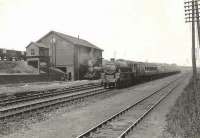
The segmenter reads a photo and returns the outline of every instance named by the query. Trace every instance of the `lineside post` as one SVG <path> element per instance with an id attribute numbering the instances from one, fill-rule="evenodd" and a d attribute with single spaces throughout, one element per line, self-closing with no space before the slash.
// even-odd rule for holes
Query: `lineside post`
<path id="1" fill-rule="evenodd" d="M 191 22 L 192 22 L 192 59 L 193 75 L 193 88 L 196 94 L 197 90 L 197 70 L 196 65 L 195 44 L 195 22 L 199 23 L 199 18 L 198 1 L 200 0 L 187 0 L 183 3 L 185 4 L 184 8 L 185 6 L 185 17 L 186 23 Z M 200 32 L 198 29 L 198 36 Z M 199 28 L 199 25 L 196 26 Z"/>

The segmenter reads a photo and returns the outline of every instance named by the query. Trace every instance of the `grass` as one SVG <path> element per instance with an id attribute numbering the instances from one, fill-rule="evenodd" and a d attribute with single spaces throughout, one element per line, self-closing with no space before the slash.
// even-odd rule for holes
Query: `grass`
<path id="1" fill-rule="evenodd" d="M 193 90 L 193 83 L 191 78 L 189 85 L 184 89 L 184 91 L 181 95 L 177 100 L 173 108 L 172 108 L 167 116 L 167 132 L 171 134 L 174 138 L 200 138 L 200 86 L 200 82 L 198 82 L 198 91 L 196 94 Z"/>

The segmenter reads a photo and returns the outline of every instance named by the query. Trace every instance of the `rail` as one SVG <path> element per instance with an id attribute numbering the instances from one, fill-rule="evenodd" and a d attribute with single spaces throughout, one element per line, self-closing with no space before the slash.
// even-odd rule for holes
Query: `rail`
<path id="1" fill-rule="evenodd" d="M 85 132 L 75 138 L 84 138 L 88 137 L 94 132 L 98 130 L 108 123 L 109 122 L 110 122 L 115 119 L 121 116 L 134 107 L 147 99 L 151 97 L 157 93 L 161 91 L 169 86 L 183 77 L 184 76 L 181 76 L 170 82 L 166 85 L 159 89 L 155 91 L 149 95 L 145 97 L 138 101 L 134 104 L 125 109 L 124 109 L 116 114 L 115 114 L 107 119 L 99 123 L 99 124 Z M 124 138 L 127 133 L 130 132 L 130 131 L 135 125 L 136 124 L 144 118 L 144 116 L 145 116 L 155 107 L 152 107 L 152 108 L 147 111 L 149 112 L 147 112 L 139 119 L 132 125 L 130 126 L 133 126 L 129 128 L 125 131 L 127 132 L 122 133 L 119 138 Z M 169 91 L 172 92 L 177 86 L 178 88 L 179 83 Z M 161 101 L 162 100 L 158 100 L 156 103 L 156 105 L 160 103 Z M 164 98 L 169 94 L 168 92 L 167 94 Z M 162 99 L 163 101 L 163 98 Z"/>

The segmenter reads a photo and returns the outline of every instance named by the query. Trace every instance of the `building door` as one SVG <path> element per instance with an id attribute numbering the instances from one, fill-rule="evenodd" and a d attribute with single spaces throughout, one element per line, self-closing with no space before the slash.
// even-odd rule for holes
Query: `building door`
<path id="1" fill-rule="evenodd" d="M 67 69 L 67 73 L 70 74 L 71 74 L 71 79 L 73 82 L 74 78 L 74 71 L 73 66 L 68 66 Z"/>

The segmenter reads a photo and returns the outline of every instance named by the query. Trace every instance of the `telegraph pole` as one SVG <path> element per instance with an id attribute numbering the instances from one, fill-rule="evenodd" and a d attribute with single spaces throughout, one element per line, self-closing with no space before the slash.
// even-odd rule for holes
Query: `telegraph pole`
<path id="1" fill-rule="evenodd" d="M 200 19 L 199 14 L 197 14 L 197 27 L 198 35 L 198 39 L 199 49 L 200 47 L 200 26 L 199 17 Z M 195 4 L 196 6 L 196 13 L 199 13 L 199 6 L 197 0 Z M 200 51 L 196 51 L 196 53 L 198 53 L 196 56 L 197 60 L 198 58 L 199 64 L 200 62 L 199 56 L 200 57 L 198 52 Z M 198 78 L 197 76 L 197 80 L 198 82 Z"/>
<path id="2" fill-rule="evenodd" d="M 199 15 L 198 4 L 198 0 L 188 0 L 184 2 L 185 4 L 185 15 L 186 23 L 191 22 L 192 22 L 192 59 L 193 75 L 193 88 L 196 93 L 197 91 L 197 72 L 196 65 L 195 44 L 195 22 L 197 22 L 197 28 L 199 28 Z M 200 32 L 199 31 L 198 29 L 198 36 Z"/>
<path id="3" fill-rule="evenodd" d="M 196 14 L 195 9 L 195 3 L 197 3 L 193 0 L 192 1 L 192 59 L 193 73 L 193 81 L 194 91 L 197 92 L 197 76 L 196 61 L 196 54 L 195 49 L 196 51 L 195 44 L 195 20 L 194 22 L 195 18 L 195 12 Z"/>
<path id="4" fill-rule="evenodd" d="M 199 42 L 198 40 L 199 44 L 199 48 L 200 46 L 200 27 L 199 18 L 199 14 L 197 14 L 197 28 L 198 34 L 198 38 Z M 198 1 L 195 2 L 196 8 L 196 13 L 199 13 L 199 7 L 198 9 L 199 5 L 198 7 Z"/>

